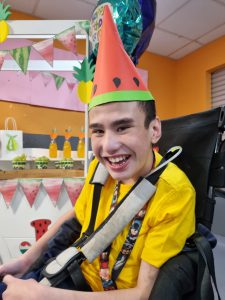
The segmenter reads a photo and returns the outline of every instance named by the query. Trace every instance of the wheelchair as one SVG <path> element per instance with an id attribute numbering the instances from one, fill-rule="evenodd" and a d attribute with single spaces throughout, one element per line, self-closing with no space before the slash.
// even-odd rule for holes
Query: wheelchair
<path id="1" fill-rule="evenodd" d="M 162 137 L 158 144 L 159 152 L 163 155 L 171 146 L 180 145 L 183 149 L 182 154 L 177 158 L 175 162 L 186 174 L 195 188 L 196 192 L 196 223 L 205 225 L 210 231 L 212 226 L 215 206 L 217 196 L 225 198 L 224 193 L 221 193 L 221 189 L 225 187 L 225 153 L 223 135 L 225 128 L 225 107 L 219 107 L 208 111 L 162 121 Z M 211 282 L 211 275 L 206 264 L 200 266 L 199 256 L 199 252 L 184 252 L 169 260 L 161 269 L 149 300 L 159 300 L 164 299 L 171 300 L 186 299 L 210 300 L 214 299 L 215 289 L 213 293 Z M 211 273 L 214 273 L 213 257 L 211 255 Z M 201 276 L 206 278 L 200 278 Z"/>

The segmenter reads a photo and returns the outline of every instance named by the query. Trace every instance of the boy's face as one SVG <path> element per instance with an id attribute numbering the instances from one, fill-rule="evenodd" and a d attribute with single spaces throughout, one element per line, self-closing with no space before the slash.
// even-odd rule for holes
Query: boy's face
<path id="1" fill-rule="evenodd" d="M 151 122 L 148 130 L 144 126 L 145 114 L 138 106 L 137 102 L 116 102 L 94 107 L 89 111 L 91 138 L 93 151 L 98 160 L 106 167 L 111 176 L 115 179 L 124 183 L 134 184 L 139 177 L 147 175 L 151 169 L 153 160 L 152 147 L 152 143 L 156 143 L 159 139 L 161 135 L 161 127 L 159 119 L 157 118 Z"/>

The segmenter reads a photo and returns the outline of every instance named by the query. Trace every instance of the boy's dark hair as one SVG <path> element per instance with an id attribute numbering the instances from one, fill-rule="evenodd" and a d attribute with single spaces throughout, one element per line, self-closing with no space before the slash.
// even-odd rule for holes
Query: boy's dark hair
<path id="1" fill-rule="evenodd" d="M 155 101 L 153 100 L 149 101 L 136 101 L 138 102 L 138 106 L 143 112 L 144 110 L 145 116 L 144 125 L 146 129 L 148 128 L 151 121 L 155 119 L 156 115 L 156 112 Z"/>

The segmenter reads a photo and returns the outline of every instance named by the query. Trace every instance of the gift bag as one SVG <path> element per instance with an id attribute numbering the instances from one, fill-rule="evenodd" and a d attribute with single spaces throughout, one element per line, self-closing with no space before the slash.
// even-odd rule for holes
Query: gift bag
<path id="1" fill-rule="evenodd" d="M 5 119 L 5 130 L 0 130 L 0 158 L 3 159 L 8 159 L 10 160 L 17 156 L 22 154 L 23 152 L 23 132 L 19 130 L 17 130 L 17 127 L 15 119 L 11 117 L 9 117 Z"/>

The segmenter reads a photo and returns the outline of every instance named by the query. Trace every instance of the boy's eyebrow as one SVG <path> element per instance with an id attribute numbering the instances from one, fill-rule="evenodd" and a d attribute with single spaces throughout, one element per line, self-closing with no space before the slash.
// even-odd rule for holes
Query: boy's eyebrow
<path id="1" fill-rule="evenodd" d="M 131 118 L 122 118 L 124 119 L 119 119 L 113 122 L 112 122 L 111 126 L 114 127 L 124 125 L 132 125 L 134 122 L 135 121 Z M 93 123 L 89 125 L 89 129 L 101 128 L 104 126 L 100 123 Z"/>

